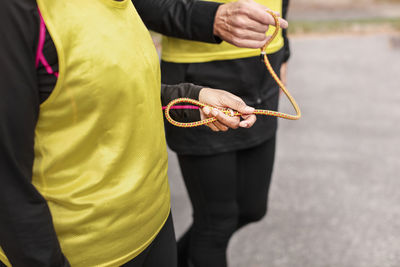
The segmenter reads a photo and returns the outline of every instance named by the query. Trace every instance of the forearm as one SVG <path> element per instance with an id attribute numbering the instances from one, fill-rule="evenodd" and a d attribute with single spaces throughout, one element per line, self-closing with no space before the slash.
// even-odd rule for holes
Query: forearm
<path id="1" fill-rule="evenodd" d="M 190 98 L 197 100 L 198 100 L 199 94 L 201 90 L 204 87 L 188 83 L 183 83 L 175 85 L 170 85 L 162 84 L 161 87 L 161 93 L 162 105 L 165 106 L 171 101 L 177 98 L 185 97 Z"/>
<path id="2" fill-rule="evenodd" d="M 214 18 L 220 3 L 192 0 L 132 0 L 135 7 L 147 27 L 152 30 L 168 36 L 198 41 L 209 42 L 211 43 L 220 42 L 220 40 L 214 36 L 213 31 Z"/>
<path id="3" fill-rule="evenodd" d="M 200 92 L 203 87 L 195 85 L 188 83 L 181 83 L 183 84 L 172 85 L 168 85 L 162 84 L 161 91 L 161 95 L 162 105 L 165 106 L 171 101 L 177 98 L 185 97 L 193 99 L 198 100 Z M 200 114 L 198 110 L 182 109 L 172 109 L 171 112 L 172 117 L 184 122 L 192 121 L 196 121 L 200 119 Z"/>
<path id="4" fill-rule="evenodd" d="M 32 170 L 34 159 L 34 131 L 38 109 L 38 95 L 33 95 L 34 90 L 29 89 L 29 85 L 35 81 L 33 76 L 17 79 L 5 64 L 0 64 L 0 70 L 8 75 L 0 76 L 0 81 L 7 90 L 0 91 L 0 103 L 1 109 L 0 118 L 0 244 L 6 255 L 13 266 L 69 266 L 62 254 L 59 243 L 53 227 L 52 218 L 46 201 L 32 184 Z M 1 62 L 7 64 L 7 60 Z"/>
<path id="5" fill-rule="evenodd" d="M 39 111 L 39 97 L 37 85 L 37 74 L 35 68 L 35 51 L 39 26 L 36 14 L 37 6 L 35 1 L 0 1 L 0 34 L 2 38 L 0 44 L 0 102 L 0 244 L 10 262 L 14 266 L 69 266 L 62 253 L 52 222 L 52 218 L 45 200 L 31 183 L 34 158 L 34 133 Z"/>
<path id="6" fill-rule="evenodd" d="M 12 64 L 8 58 L 0 57 L 0 69 L 1 73 L 0 82 L 6 90 L 0 91 L 0 212 L 0 245 L 13 266 L 69 266 L 62 254 L 52 222 L 52 218 L 46 201 L 32 184 L 32 170 L 34 159 L 34 131 L 37 118 L 39 103 L 38 95 L 33 85 L 36 82 L 34 72 L 21 75 L 18 63 Z M 22 64 L 26 60 L 20 57 L 21 66 L 34 66 L 33 60 L 26 57 L 27 65 Z"/>

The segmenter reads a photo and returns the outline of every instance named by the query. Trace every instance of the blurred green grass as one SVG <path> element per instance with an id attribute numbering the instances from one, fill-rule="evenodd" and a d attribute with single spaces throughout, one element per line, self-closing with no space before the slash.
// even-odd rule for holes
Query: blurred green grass
<path id="1" fill-rule="evenodd" d="M 368 32 L 386 32 L 391 31 L 396 32 L 400 32 L 400 17 L 398 18 L 382 18 L 360 19 L 336 20 L 311 21 L 307 20 L 297 20 L 289 21 L 290 26 L 288 29 L 289 34 L 305 34 L 322 33 L 347 33 L 361 32 L 359 33 Z"/>

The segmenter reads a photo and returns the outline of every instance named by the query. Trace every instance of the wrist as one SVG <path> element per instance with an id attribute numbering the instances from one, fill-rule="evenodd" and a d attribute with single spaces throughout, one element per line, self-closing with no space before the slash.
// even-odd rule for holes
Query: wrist
<path id="1" fill-rule="evenodd" d="M 193 34 L 193 40 L 195 40 L 212 43 L 219 43 L 222 41 L 214 35 L 214 28 L 216 13 L 219 8 L 222 4 L 221 3 L 205 1 L 196 1 L 193 8 L 192 19 L 191 19 Z"/>
<path id="2" fill-rule="evenodd" d="M 222 15 L 225 11 L 224 12 L 225 6 L 226 5 L 220 5 L 217 10 L 215 14 L 215 16 L 213 26 L 213 35 L 218 37 L 219 39 L 220 37 L 220 27 L 221 23 L 223 23 L 222 19 Z"/>
<path id="3" fill-rule="evenodd" d="M 206 98 L 207 93 L 210 89 L 211 88 L 202 87 L 204 88 L 200 89 L 198 96 L 198 101 L 203 102 L 204 102 L 204 101 Z"/>

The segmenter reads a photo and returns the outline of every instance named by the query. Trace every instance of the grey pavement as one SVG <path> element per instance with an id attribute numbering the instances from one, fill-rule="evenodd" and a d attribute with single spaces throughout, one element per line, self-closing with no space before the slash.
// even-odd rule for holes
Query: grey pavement
<path id="1" fill-rule="evenodd" d="M 292 39 L 292 56 L 289 66 L 288 87 L 298 101 L 304 117 L 298 122 L 280 120 L 276 162 L 270 196 L 268 215 L 261 221 L 246 227 L 233 236 L 229 248 L 230 267 L 400 267 L 400 58 L 399 35 L 338 36 L 298 37 Z M 174 219 L 178 237 L 191 222 L 191 208 L 183 183 L 175 155 L 170 151 L 169 171 Z M 286 100 L 282 97 L 281 110 L 292 112 Z"/>

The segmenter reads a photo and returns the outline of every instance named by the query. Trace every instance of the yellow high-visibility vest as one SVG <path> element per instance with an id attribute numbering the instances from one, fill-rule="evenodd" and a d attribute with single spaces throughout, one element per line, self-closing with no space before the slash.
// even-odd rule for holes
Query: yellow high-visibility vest
<path id="1" fill-rule="evenodd" d="M 212 44 L 186 40 L 164 36 L 162 40 L 162 60 L 175 63 L 194 63 L 207 62 L 217 60 L 226 60 L 242 58 L 256 56 L 260 54 L 260 49 L 255 49 L 239 48 L 226 42 L 223 42 L 219 44 Z M 282 48 L 284 44 L 281 29 L 277 36 L 269 46 L 268 45 L 267 52 L 268 54 L 276 52 Z M 282 0 L 255 0 L 259 3 L 274 11 L 281 13 L 282 11 Z M 232 0 L 211 0 L 211 1 L 224 3 L 233 2 Z M 266 35 L 271 35 L 274 29 L 271 25 Z"/>
<path id="2" fill-rule="evenodd" d="M 158 56 L 149 34 L 130 0 L 117 1 L 111 0 L 37 0 L 43 18 L 56 47 L 59 60 L 59 76 L 55 89 L 47 100 L 41 105 L 35 133 L 35 155 L 33 171 L 33 183 L 47 201 L 53 218 L 54 226 L 63 252 L 73 267 L 104 266 L 119 266 L 129 261 L 145 249 L 153 240 L 164 224 L 170 212 L 170 197 L 167 176 L 167 156 L 160 96 L 160 73 Z M 0 260 L 10 266 L 5 254 L 1 250 Z"/>

